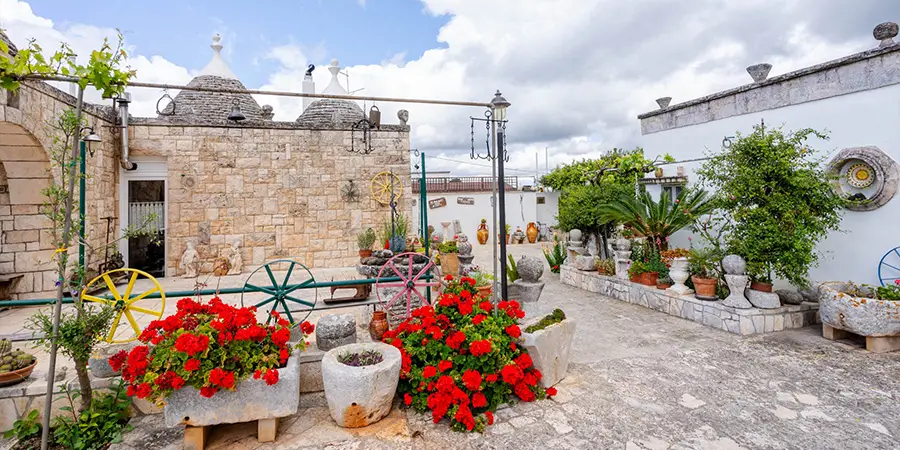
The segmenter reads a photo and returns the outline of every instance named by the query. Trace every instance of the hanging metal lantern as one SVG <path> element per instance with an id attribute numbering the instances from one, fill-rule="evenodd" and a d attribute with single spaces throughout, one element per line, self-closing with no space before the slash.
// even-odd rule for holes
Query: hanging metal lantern
<path id="1" fill-rule="evenodd" d="M 238 99 L 234 99 L 231 111 L 230 112 L 227 117 L 227 119 L 233 121 L 237 122 L 242 121 L 246 119 L 246 117 L 241 110 Z"/>
<path id="2" fill-rule="evenodd" d="M 375 127 L 380 127 L 381 114 L 379 109 L 377 106 L 373 105 L 370 110 L 369 115 L 369 122 L 370 126 Z"/>

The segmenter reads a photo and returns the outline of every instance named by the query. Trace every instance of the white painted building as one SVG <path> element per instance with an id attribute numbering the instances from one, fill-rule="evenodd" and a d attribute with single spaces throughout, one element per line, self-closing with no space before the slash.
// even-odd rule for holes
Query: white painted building
<path id="1" fill-rule="evenodd" d="M 900 244 L 900 200 L 894 197 L 898 181 L 897 162 L 900 158 L 900 46 L 890 39 L 897 33 L 888 26 L 875 33 L 883 42 L 877 48 L 768 79 L 763 78 L 750 84 L 670 106 L 640 115 L 642 136 L 641 143 L 647 154 L 671 154 L 679 163 L 664 166 L 663 178 L 656 180 L 650 189 L 659 192 L 661 186 L 669 191 L 678 191 L 680 185 L 696 181 L 694 172 L 704 161 L 690 161 L 718 151 L 726 140 L 738 131 L 746 135 L 763 120 L 767 126 L 784 126 L 785 130 L 811 128 L 829 133 L 830 141 L 810 142 L 825 160 L 834 164 L 841 174 L 841 189 L 847 194 L 865 195 L 869 203 L 844 212 L 840 232 L 833 232 L 819 247 L 821 263 L 809 273 L 812 281 L 841 280 L 879 284 L 878 267 L 883 256 Z M 861 163 L 868 166 L 876 179 L 870 186 L 858 188 L 848 185 L 849 175 Z M 686 247 L 688 232 L 682 232 L 673 238 L 676 245 Z M 677 175 L 680 166 L 684 177 Z"/>
<path id="2" fill-rule="evenodd" d="M 497 233 L 496 226 L 491 225 L 493 206 L 491 197 L 492 177 L 430 177 L 427 182 L 428 222 L 439 233 L 442 229 L 441 222 L 452 222 L 458 220 L 463 233 L 473 242 L 477 241 L 476 235 L 481 219 L 486 219 L 491 233 Z M 556 226 L 559 192 L 536 192 L 518 185 L 518 177 L 507 177 L 507 190 L 505 199 L 506 221 L 511 227 L 511 234 L 519 227 L 524 232 L 530 222 L 552 226 Z M 418 224 L 418 179 L 413 186 L 414 203 L 411 223 Z"/>

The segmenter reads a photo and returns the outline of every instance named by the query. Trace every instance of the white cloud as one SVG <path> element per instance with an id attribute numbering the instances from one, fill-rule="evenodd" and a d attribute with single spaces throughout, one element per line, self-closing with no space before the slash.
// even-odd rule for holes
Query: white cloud
<path id="1" fill-rule="evenodd" d="M 402 52 L 379 64 L 346 66 L 352 89 L 366 88 L 360 95 L 488 102 L 497 88 L 511 101 L 509 130 L 510 168 L 533 172 L 536 152 L 543 167 L 545 148 L 549 148 L 551 165 L 597 155 L 612 147 L 630 147 L 639 143 L 639 122 L 635 115 L 655 108 L 654 98 L 671 95 L 673 104 L 750 82 L 744 67 L 757 62 L 773 63 L 772 76 L 876 46 L 866 28 L 900 13 L 900 7 L 876 0 L 822 3 L 816 0 L 736 2 L 727 0 L 641 0 L 623 1 L 601 0 L 503 0 L 475 2 L 467 0 L 422 0 L 426 13 L 450 17 L 437 36 L 444 48 L 431 49 L 412 61 Z M 483 117 L 483 108 L 434 106 L 415 104 L 379 104 L 384 120 L 396 123 L 396 110 L 409 109 L 412 146 L 449 159 L 467 161 L 471 139 L 469 116 Z M 114 30 L 85 25 L 60 26 L 35 15 L 24 1 L 0 0 L 0 22 L 17 44 L 32 36 L 43 42 L 67 41 L 80 53 L 95 47 L 104 36 L 114 36 Z M 321 43 L 274 44 L 260 57 L 278 63 L 261 89 L 301 92 L 302 77 L 308 62 L 320 66 L 313 74 L 320 91 L 330 80 L 325 66 L 332 57 Z M 142 81 L 188 82 L 194 73 L 165 59 L 164 55 L 142 55 L 138 50 L 129 61 Z M 301 113 L 301 99 L 260 96 L 258 102 L 273 105 L 277 120 L 293 120 Z M 154 115 L 158 92 L 134 88 L 136 115 Z M 463 173 L 490 173 L 486 168 L 435 159 L 428 167 Z M 476 124 L 475 143 L 483 145 L 483 126 Z M 321 42 L 339 38 L 323 34 Z"/>

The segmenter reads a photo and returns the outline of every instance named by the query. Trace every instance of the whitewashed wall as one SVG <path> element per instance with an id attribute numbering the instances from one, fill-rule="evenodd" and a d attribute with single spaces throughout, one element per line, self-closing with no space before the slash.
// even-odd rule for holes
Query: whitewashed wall
<path id="1" fill-rule="evenodd" d="M 677 160 L 701 158 L 713 151 L 719 151 L 724 136 L 734 136 L 735 132 L 749 133 L 762 118 L 769 127 L 784 125 L 786 130 L 796 130 L 809 127 L 821 131 L 828 131 L 831 140 L 810 142 L 827 161 L 844 147 L 877 146 L 896 161 L 900 160 L 900 84 L 759 112 L 643 135 L 640 142 L 648 155 L 669 153 Z M 818 247 L 822 255 L 821 265 L 810 272 L 814 281 L 842 280 L 878 284 L 877 266 L 882 256 L 889 250 L 900 245 L 900 194 L 886 205 L 876 210 L 867 212 L 844 211 L 840 232 L 834 232 Z M 697 180 L 692 171 L 703 163 L 683 163 L 690 184 Z M 688 233 L 682 231 L 672 239 L 676 245 L 686 247 Z M 675 166 L 667 165 L 664 170 L 675 173 Z M 649 186 L 650 191 L 659 192 L 660 186 Z"/>
<path id="2" fill-rule="evenodd" d="M 442 197 L 446 199 L 447 206 L 428 210 L 428 223 L 438 231 L 442 230 L 441 221 L 448 221 L 459 220 L 464 233 L 469 237 L 472 242 L 477 241 L 476 236 L 477 229 L 482 219 L 487 219 L 489 230 L 493 233 L 497 232 L 497 227 L 491 224 L 492 216 L 491 193 L 441 193 L 427 195 L 429 201 Z M 542 222 L 555 226 L 559 193 L 553 192 L 531 192 L 513 191 L 506 194 L 506 222 L 511 225 L 511 232 L 515 232 L 517 225 L 524 232 L 529 222 Z M 469 197 L 474 199 L 474 205 L 461 205 L 457 203 L 457 197 Z M 413 206 L 414 220 L 414 229 L 418 229 L 418 206 Z M 537 205 L 537 197 L 545 197 L 545 204 Z"/>

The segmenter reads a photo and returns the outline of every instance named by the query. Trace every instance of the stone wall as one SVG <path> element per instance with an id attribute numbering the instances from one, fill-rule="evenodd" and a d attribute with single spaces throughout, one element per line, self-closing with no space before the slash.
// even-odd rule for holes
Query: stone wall
<path id="1" fill-rule="evenodd" d="M 764 80 L 656 110 L 637 116 L 641 121 L 641 130 L 644 135 L 681 127 L 699 124 L 730 117 L 794 105 L 882 87 L 900 83 L 900 44 L 866 51 Z"/>
<path id="2" fill-rule="evenodd" d="M 638 305 L 735 334 L 748 335 L 781 331 L 785 329 L 798 328 L 819 323 L 818 304 L 805 302 L 800 305 L 787 305 L 773 309 L 740 309 L 724 306 L 721 301 L 704 301 L 696 299 L 693 295 L 678 296 L 672 293 L 614 277 L 601 275 L 594 271 L 580 271 L 569 265 L 563 265 L 559 276 L 562 283 L 607 296 L 622 301 Z"/>
<path id="3" fill-rule="evenodd" d="M 336 129 L 305 129 L 291 123 L 273 122 L 271 126 L 178 126 L 148 119 L 130 126 L 131 154 L 136 157 L 157 157 L 166 159 L 168 176 L 167 275 L 184 273 L 177 266 L 188 241 L 193 239 L 203 261 L 201 272 L 211 272 L 215 257 L 234 241 L 241 241 L 244 265 L 256 266 L 275 258 L 294 258 L 311 267 L 349 267 L 358 261 L 356 234 L 367 227 L 376 228 L 389 214 L 390 208 L 374 201 L 370 192 L 370 180 L 379 172 L 391 170 L 398 174 L 404 185 L 399 208 L 409 217 L 411 203 L 408 126 L 388 125 L 372 133 L 374 151 L 368 156 L 350 152 L 351 131 Z M 349 179 L 354 181 L 360 193 L 358 201 L 348 202 L 341 198 L 341 189 Z M 355 147 L 360 148 L 358 132 Z"/>
<path id="4" fill-rule="evenodd" d="M 2 236 L 0 247 L 0 273 L 24 275 L 12 284 L 10 292 L 14 298 L 46 298 L 55 294 L 57 275 L 51 258 L 55 250 L 48 220 L 40 211 L 40 206 L 46 199 L 40 191 L 51 183 L 51 176 L 58 182 L 58 173 L 54 174 L 50 170 L 50 152 L 54 145 L 54 135 L 47 124 L 65 110 L 75 106 L 75 98 L 45 83 L 27 83 L 15 94 L 0 89 L 0 160 L 8 178 L 9 204 L 0 205 L 0 229 Z M 87 125 L 93 127 L 103 142 L 93 144 L 94 156 L 87 159 L 87 188 L 86 233 L 91 246 L 99 249 L 105 238 L 105 222 L 100 218 L 115 215 L 115 188 L 117 180 L 117 132 L 104 108 L 86 104 L 84 114 Z M 69 254 L 77 259 L 77 245 L 72 245 Z"/>

